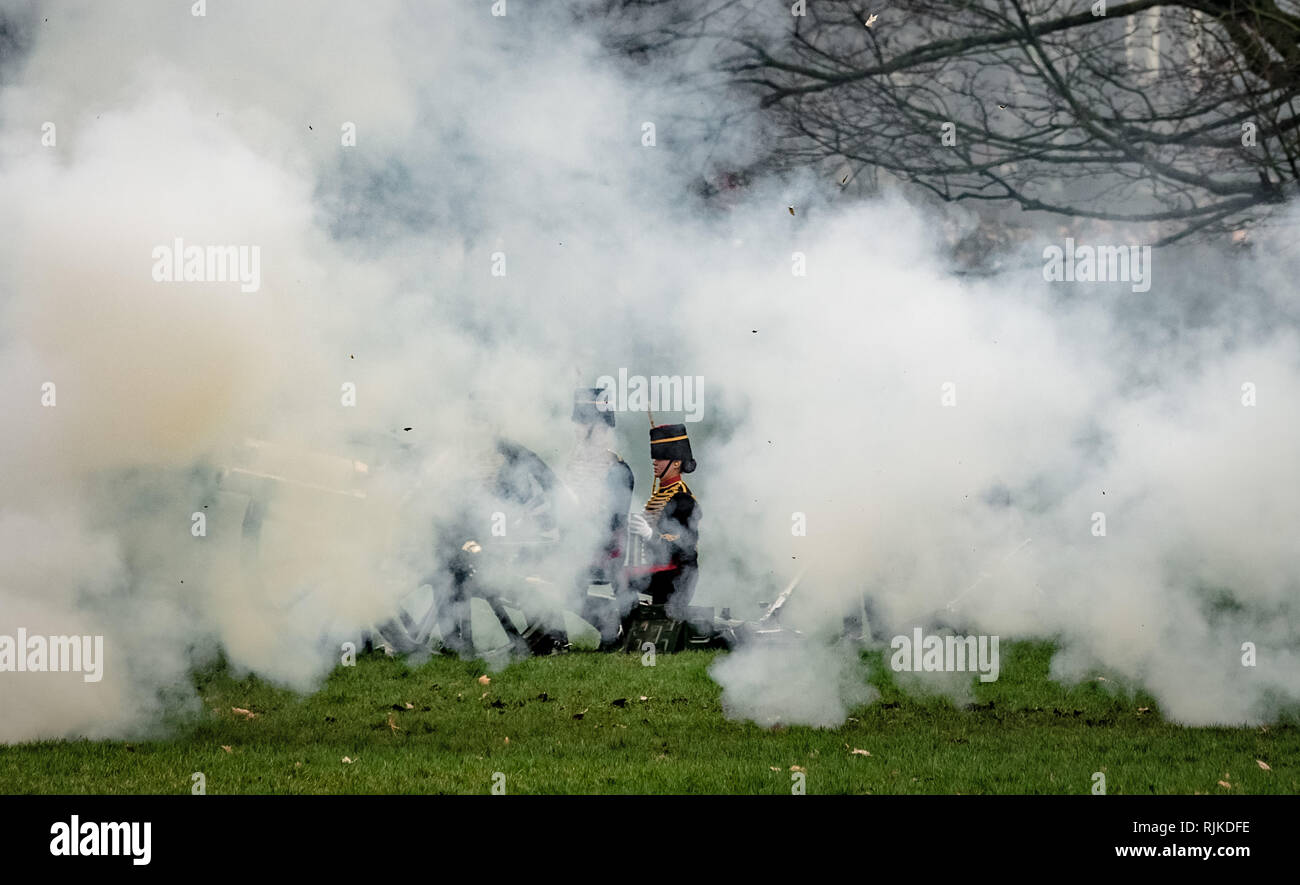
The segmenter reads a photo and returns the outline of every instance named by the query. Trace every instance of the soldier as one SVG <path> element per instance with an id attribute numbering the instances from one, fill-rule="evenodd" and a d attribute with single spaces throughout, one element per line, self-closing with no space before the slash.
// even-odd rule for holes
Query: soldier
<path id="1" fill-rule="evenodd" d="M 693 595 L 698 570 L 697 529 L 701 511 L 693 494 L 682 479 L 682 474 L 693 472 L 697 464 L 693 458 L 685 424 L 653 426 L 650 431 L 650 448 L 656 487 L 641 513 L 630 516 L 629 530 L 640 538 L 645 555 L 645 564 L 629 568 L 634 588 L 651 596 L 653 604 L 668 604 L 670 616 L 678 617 Z"/>
<path id="2" fill-rule="evenodd" d="M 572 419 L 575 426 L 575 445 L 564 470 L 566 484 L 576 496 L 581 507 L 581 539 L 594 542 L 589 567 L 584 571 L 581 590 L 585 598 L 588 583 L 609 583 L 622 609 L 630 608 L 635 599 L 629 600 L 623 568 L 627 536 L 626 531 L 634 484 L 632 470 L 612 448 L 615 416 L 606 389 L 581 388 L 576 391 Z M 616 639 L 622 612 L 604 613 L 585 599 L 587 607 L 582 614 L 601 631 L 606 643 Z"/>

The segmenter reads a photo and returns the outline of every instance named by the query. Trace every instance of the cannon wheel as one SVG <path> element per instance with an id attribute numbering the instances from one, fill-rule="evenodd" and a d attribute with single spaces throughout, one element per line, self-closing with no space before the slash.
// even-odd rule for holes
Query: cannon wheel
<path id="1" fill-rule="evenodd" d="M 495 446 L 500 465 L 484 480 L 494 495 L 511 505 L 510 536 L 528 538 L 534 549 L 558 544 L 561 537 L 556 498 L 559 482 L 551 468 L 530 449 L 506 439 L 499 439 Z M 408 654 L 427 650 L 434 627 L 438 626 L 447 640 L 448 627 L 454 626 L 459 637 L 447 643 L 449 647 L 472 652 L 468 597 L 458 604 L 452 600 L 461 595 L 461 587 L 473 572 L 468 558 L 456 556 L 447 564 L 445 573 L 434 576 L 414 592 L 394 618 L 376 626 L 377 632 L 397 654 Z M 494 600 L 487 600 L 509 633 L 514 634 L 511 624 Z"/>

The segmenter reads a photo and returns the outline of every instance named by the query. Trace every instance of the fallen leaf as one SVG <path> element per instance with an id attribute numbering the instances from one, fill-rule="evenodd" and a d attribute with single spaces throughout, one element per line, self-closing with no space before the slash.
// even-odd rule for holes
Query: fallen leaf
<path id="1" fill-rule="evenodd" d="M 487 675 L 481 675 L 478 679 L 479 684 L 487 686 L 486 685 L 490 684 L 491 680 Z"/>
<path id="2" fill-rule="evenodd" d="M 1221 780 L 1217 784 L 1227 789 L 1231 789 L 1231 784 L 1225 781 Z"/>
<path id="3" fill-rule="evenodd" d="M 221 749 L 228 753 L 232 753 L 233 751 L 231 746 L 225 745 L 221 745 Z"/>
<path id="4" fill-rule="evenodd" d="M 414 709 L 414 705 L 413 704 L 409 702 L 405 702 L 405 709 L 410 710 Z"/>
<path id="5" fill-rule="evenodd" d="M 388 717 L 388 721 L 387 723 L 390 729 L 394 732 L 401 730 L 401 729 L 396 723 L 395 717 L 395 713 L 390 712 Z"/>
<path id="6" fill-rule="evenodd" d="M 508 736 L 504 738 L 504 743 L 508 745 L 510 742 L 510 740 Z"/>
<path id="7" fill-rule="evenodd" d="M 857 755 L 870 756 L 872 755 L 868 750 L 855 748 L 851 751 L 851 755 Z"/>
<path id="8" fill-rule="evenodd" d="M 239 715 L 242 715 L 247 719 L 245 720 L 255 718 L 259 715 L 245 708 L 231 707 L 232 712 Z"/>
<path id="9" fill-rule="evenodd" d="M 870 14 L 868 18 L 864 23 L 866 27 L 870 28 L 874 28 L 874 24 L 878 19 L 878 15 L 874 14 Z"/>
<path id="10" fill-rule="evenodd" d="M 340 760 L 344 764 L 353 764 L 354 760 L 349 757 L 345 756 Z"/>
<path id="11" fill-rule="evenodd" d="M 790 771 L 803 772 L 806 770 L 802 767 L 797 765 L 791 765 L 789 768 Z"/>
<path id="12" fill-rule="evenodd" d="M 300 768 L 302 767 L 302 763 L 303 762 L 299 761 L 295 763 L 295 769 Z"/>
<path id="13" fill-rule="evenodd" d="M 1148 707 L 1139 707 L 1137 710 L 1137 714 L 1140 715 L 1146 712 L 1149 712 L 1150 708 Z"/>
<path id="14" fill-rule="evenodd" d="M 773 771 L 781 771 L 781 768 L 777 766 L 769 766 L 770 770 Z"/>
<path id="15" fill-rule="evenodd" d="M 485 692 L 480 696 L 480 700 L 486 698 L 489 693 L 490 692 Z"/>
<path id="16" fill-rule="evenodd" d="M 641 701 L 647 701 L 651 698 L 647 696 L 640 696 L 639 699 Z"/>
<path id="17" fill-rule="evenodd" d="M 1262 770 L 1267 771 L 1271 771 L 1271 767 L 1266 763 L 1261 760 L 1256 760 L 1258 765 Z"/>

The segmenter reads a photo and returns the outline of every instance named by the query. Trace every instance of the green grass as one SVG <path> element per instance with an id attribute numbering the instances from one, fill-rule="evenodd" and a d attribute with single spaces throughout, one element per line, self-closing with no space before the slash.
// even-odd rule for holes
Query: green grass
<path id="1" fill-rule="evenodd" d="M 789 794 L 793 765 L 805 769 L 807 793 L 1088 793 L 1096 770 L 1106 773 L 1107 793 L 1300 793 L 1300 729 L 1293 721 L 1262 728 L 1189 728 L 1164 721 L 1151 698 L 1096 681 L 1068 687 L 1049 681 L 1050 644 L 1004 644 L 1001 677 L 995 684 L 974 683 L 974 705 L 954 705 L 948 698 L 905 696 L 897 690 L 876 654 L 871 679 L 882 695 L 834 731 L 799 727 L 767 729 L 723 717 L 719 688 L 706 674 L 715 652 L 659 655 L 656 667 L 643 667 L 637 655 L 587 653 L 519 661 L 480 685 L 481 664 L 439 657 L 413 668 L 400 660 L 365 655 L 353 668 L 338 668 L 319 692 L 305 697 L 219 669 L 196 678 L 204 713 L 172 727 L 169 739 L 142 741 L 53 741 L 0 747 L 0 793 L 189 793 L 194 772 L 205 773 L 207 793 L 489 793 L 495 771 L 504 774 L 507 793 L 662 793 Z M 254 711 L 252 720 L 231 711 L 234 706 Z"/>

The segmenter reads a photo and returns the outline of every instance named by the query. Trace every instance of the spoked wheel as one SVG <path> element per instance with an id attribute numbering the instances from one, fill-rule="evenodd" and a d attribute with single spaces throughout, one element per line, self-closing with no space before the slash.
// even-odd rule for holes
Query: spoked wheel
<path id="1" fill-rule="evenodd" d="M 498 498 L 513 505 L 513 513 L 508 515 L 512 530 L 510 535 L 534 544 L 553 544 L 559 542 L 561 534 L 557 513 L 556 495 L 558 480 L 543 460 L 529 449 L 506 440 L 498 440 L 497 451 L 504 460 L 495 475 L 494 491 Z"/>
<path id="2" fill-rule="evenodd" d="M 376 626 L 376 630 L 382 639 L 398 654 L 409 654 L 428 649 L 439 611 L 446 608 L 446 602 L 439 606 L 434 589 L 426 584 L 417 589 L 400 608 L 397 617 Z"/>
<path id="3" fill-rule="evenodd" d="M 406 654 L 427 650 L 435 628 L 448 651 L 476 652 L 472 626 L 473 598 L 484 600 L 504 629 L 508 646 L 535 649 L 533 641 L 515 631 L 511 620 L 490 588 L 476 587 L 474 579 L 481 556 L 543 558 L 559 544 L 561 536 L 556 497 L 559 484 L 553 472 L 536 453 L 512 441 L 501 439 L 478 467 L 478 485 L 500 503 L 507 523 L 506 539 L 475 538 L 467 529 L 444 528 L 443 536 L 460 544 L 458 548 L 449 546 L 439 557 L 442 568 L 405 599 L 396 616 L 375 628 L 395 653 Z"/>

